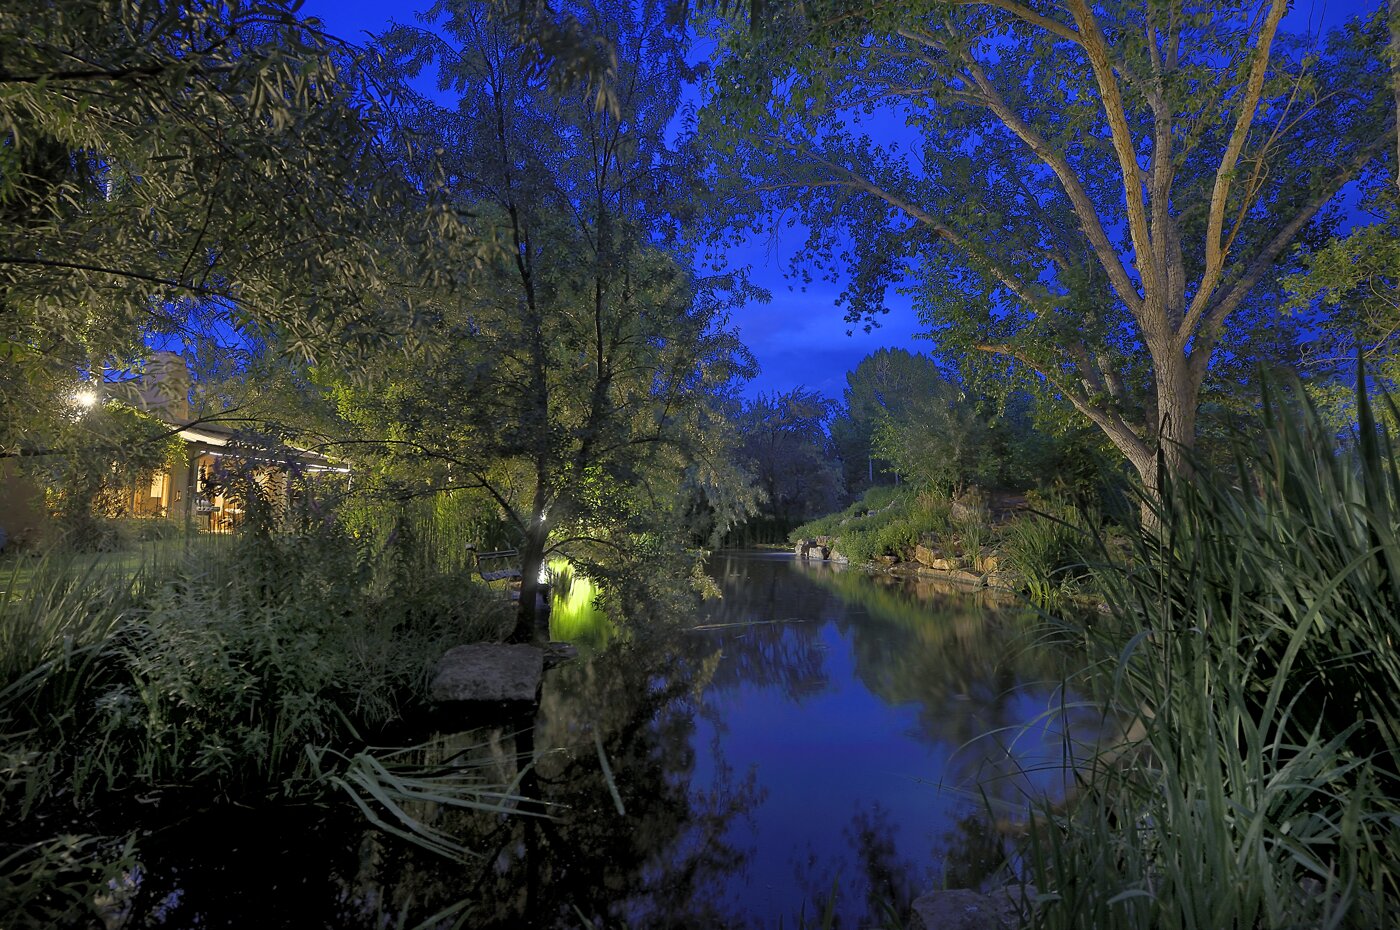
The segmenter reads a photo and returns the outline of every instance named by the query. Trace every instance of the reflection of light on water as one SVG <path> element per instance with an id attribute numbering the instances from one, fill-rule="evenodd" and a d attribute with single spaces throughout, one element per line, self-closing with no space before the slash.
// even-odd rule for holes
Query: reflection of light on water
<path id="1" fill-rule="evenodd" d="M 595 606 L 594 601 L 600 590 L 591 579 L 576 573 L 567 560 L 557 559 L 549 562 L 549 572 L 554 582 L 549 623 L 551 639 L 600 647 L 606 646 L 618 631 L 604 612 Z"/>

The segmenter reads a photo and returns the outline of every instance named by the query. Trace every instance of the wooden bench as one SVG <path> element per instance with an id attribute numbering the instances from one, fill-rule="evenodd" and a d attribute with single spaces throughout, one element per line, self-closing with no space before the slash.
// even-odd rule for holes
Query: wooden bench
<path id="1" fill-rule="evenodd" d="M 475 565 L 478 575 L 487 583 L 504 580 L 520 580 L 523 572 L 518 568 L 519 552 L 515 549 L 475 553 Z"/>

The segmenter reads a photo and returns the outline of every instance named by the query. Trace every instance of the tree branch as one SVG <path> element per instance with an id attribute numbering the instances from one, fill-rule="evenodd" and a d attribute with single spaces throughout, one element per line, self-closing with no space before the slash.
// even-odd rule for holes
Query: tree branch
<path id="1" fill-rule="evenodd" d="M 1141 464 L 1151 461 L 1152 452 L 1133 427 L 1118 414 L 1096 405 L 1086 396 L 1076 390 L 1056 374 L 1012 346 L 1004 344 L 978 344 L 971 346 L 974 350 L 990 354 L 1008 356 L 1037 372 L 1057 391 L 1061 394 L 1082 414 L 1098 426 L 1135 466 L 1141 470 Z"/>
<path id="2" fill-rule="evenodd" d="M 1118 157 L 1123 183 L 1129 230 L 1148 302 L 1164 304 L 1158 309 L 1165 309 L 1161 270 L 1152 259 L 1153 251 L 1136 148 L 1105 37 L 1093 13 L 1084 0 L 1069 0 L 1069 7 L 1084 39 L 1082 44 L 1098 84 L 1100 103 L 1108 121 L 1113 146 Z M 1144 331 L 1150 331 L 1149 324 L 1154 320 L 1139 318 Z"/>
<path id="3" fill-rule="evenodd" d="M 1030 148 L 1033 153 L 1053 171 L 1066 194 L 1098 261 L 1105 270 L 1116 293 L 1136 319 L 1141 323 L 1143 299 L 1128 273 L 1118 252 L 1109 239 L 1092 201 L 1080 179 L 1063 156 L 1051 148 L 1048 142 L 1015 112 L 991 83 L 978 62 L 965 54 L 964 59 L 982 96 L 982 104 Z"/>
<path id="4" fill-rule="evenodd" d="M 1222 275 L 1228 248 L 1221 243 L 1226 206 L 1234 171 L 1258 106 L 1270 59 L 1271 45 L 1279 23 L 1288 5 L 1286 0 L 1273 0 L 1254 50 L 1250 73 L 1232 132 L 1216 172 L 1211 196 L 1206 241 L 1205 270 L 1187 318 L 1199 317 L 1205 304 L 1209 301 Z"/>
<path id="5" fill-rule="evenodd" d="M 1383 133 L 1354 157 L 1342 170 L 1333 174 L 1328 184 L 1290 220 L 1284 224 L 1247 268 L 1239 280 L 1216 302 L 1207 309 L 1198 294 L 1176 334 L 1177 348 L 1184 352 L 1199 323 L 1200 335 L 1210 339 L 1209 346 L 1214 347 L 1213 335 L 1274 264 L 1279 256 L 1309 221 L 1353 178 L 1377 155 L 1388 140 L 1388 134 Z M 1195 347 L 1190 355 L 1194 361 L 1200 347 Z"/>

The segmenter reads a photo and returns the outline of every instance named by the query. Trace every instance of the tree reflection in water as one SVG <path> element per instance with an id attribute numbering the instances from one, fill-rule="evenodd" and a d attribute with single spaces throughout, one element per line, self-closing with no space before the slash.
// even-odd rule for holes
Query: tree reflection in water
<path id="1" fill-rule="evenodd" d="M 504 774 L 513 774 L 520 759 L 536 758 L 520 782 L 522 792 L 546 804 L 550 818 L 503 817 L 452 810 L 439 812 L 433 825 L 485 854 L 481 860 L 450 870 L 418 850 L 378 838 L 373 867 L 360 875 L 365 901 L 390 894 L 426 914 L 464 898 L 471 905 L 466 926 L 483 928 L 578 927 L 586 920 L 600 927 L 724 927 L 743 923 L 717 888 L 721 878 L 743 868 L 746 853 L 724 839 L 731 820 L 748 812 L 761 798 L 751 777 L 736 778 L 726 770 L 708 786 L 692 785 L 694 718 L 705 669 L 642 637 L 634 637 L 585 662 L 556 669 L 534 719 L 518 718 L 496 732 Z M 610 788 L 599 753 L 599 745 L 615 778 Z"/>
<path id="2" fill-rule="evenodd" d="M 1069 715 L 1069 725 L 1025 726 L 1054 701 L 1060 677 L 1056 654 L 1029 641 L 1024 616 L 963 595 L 944 594 L 912 583 L 883 584 L 857 572 L 810 571 L 790 560 L 721 553 L 710 566 L 725 596 L 691 616 L 634 620 L 618 634 L 595 627 L 607 619 L 572 620 L 574 636 L 594 645 L 583 657 L 548 673 L 541 703 L 485 729 L 446 738 L 423 750 L 421 763 L 432 766 L 469 745 L 552 817 L 545 819 L 418 806 L 414 814 L 484 855 L 454 863 L 364 826 L 352 809 L 339 816 L 316 810 L 299 821 L 280 811 L 217 826 L 220 847 L 243 852 L 220 857 L 196 822 L 188 838 L 144 849 L 146 909 L 127 926 L 410 927 L 439 913 L 468 927 L 765 928 L 820 913 L 835 887 L 841 927 L 872 926 L 942 879 L 970 883 L 1001 864 L 999 840 L 974 817 L 987 799 L 1013 806 L 1030 790 L 1058 788 L 1054 777 L 1026 777 L 1022 770 L 1040 765 L 1063 772 L 1063 737 L 1098 731 L 1099 717 Z"/>

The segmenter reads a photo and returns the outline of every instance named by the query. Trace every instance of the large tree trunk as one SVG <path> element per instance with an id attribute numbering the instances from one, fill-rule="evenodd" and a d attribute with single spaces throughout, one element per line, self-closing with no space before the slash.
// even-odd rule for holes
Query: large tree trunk
<path id="1" fill-rule="evenodd" d="M 536 639 L 537 612 L 536 605 L 541 586 L 539 580 L 544 563 L 545 550 L 547 545 L 548 531 L 538 514 L 526 533 L 521 552 L 521 589 L 515 624 L 509 639 L 513 643 L 530 643 Z"/>
<path id="2" fill-rule="evenodd" d="M 1196 425 L 1199 402 L 1199 386 L 1185 358 L 1178 358 L 1159 368 L 1156 381 L 1157 415 L 1157 442 L 1150 468 L 1152 473 L 1142 475 L 1153 497 L 1159 499 L 1168 482 L 1174 480 L 1189 480 L 1194 470 L 1192 459 L 1196 438 Z M 1160 466 L 1162 474 L 1156 473 Z"/>

